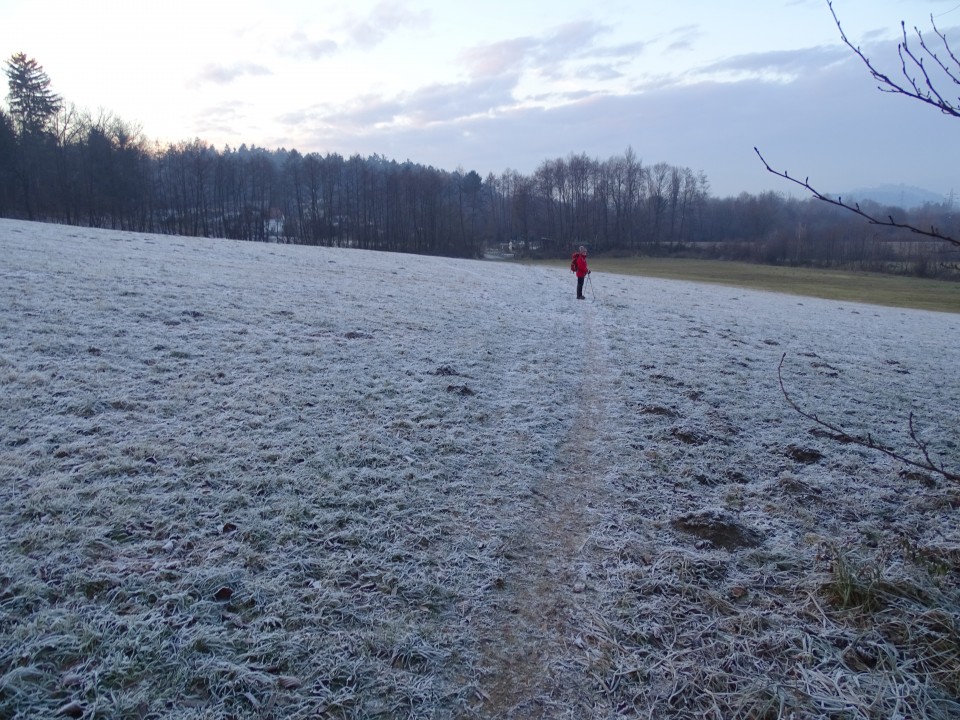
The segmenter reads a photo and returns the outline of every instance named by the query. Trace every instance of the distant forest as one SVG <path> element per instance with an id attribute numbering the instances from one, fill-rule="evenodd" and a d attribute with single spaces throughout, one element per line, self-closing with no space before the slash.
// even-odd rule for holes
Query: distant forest
<path id="1" fill-rule="evenodd" d="M 363 157 L 246 147 L 218 149 L 199 139 L 167 146 L 151 143 L 138 128 L 105 111 L 96 116 L 68 105 L 50 90 L 50 80 L 35 61 L 20 53 L 7 60 L 8 110 L 0 109 L 0 216 L 144 232 L 345 247 L 472 258 L 491 252 L 547 257 L 566 256 L 575 245 L 586 244 L 593 254 L 686 254 L 766 263 L 836 267 L 943 277 L 960 277 L 956 248 L 918 238 L 907 231 L 878 226 L 814 198 L 800 200 L 773 192 L 724 198 L 712 197 L 705 175 L 666 163 L 646 164 L 629 148 L 621 155 L 600 160 L 579 153 L 544 161 L 530 176 L 510 170 L 481 177 L 475 170 L 446 170 L 374 155 Z M 873 215 L 958 234 L 960 221 L 949 202 L 909 210 L 863 202 Z"/>

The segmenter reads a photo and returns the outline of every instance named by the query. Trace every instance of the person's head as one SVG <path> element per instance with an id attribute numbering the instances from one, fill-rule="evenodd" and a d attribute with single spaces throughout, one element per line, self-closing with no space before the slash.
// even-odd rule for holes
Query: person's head
<path id="1" fill-rule="evenodd" d="M 587 254 L 587 250 L 585 246 L 580 246 L 579 251 L 582 255 L 586 255 Z"/>

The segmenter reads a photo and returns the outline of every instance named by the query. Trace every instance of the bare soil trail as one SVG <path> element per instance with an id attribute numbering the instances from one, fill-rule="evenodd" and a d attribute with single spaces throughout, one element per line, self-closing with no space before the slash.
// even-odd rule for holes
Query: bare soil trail
<path id="1" fill-rule="evenodd" d="M 589 698 L 596 700 L 590 670 L 604 664 L 603 633 L 597 618 L 597 590 L 590 577 L 601 562 L 600 549 L 592 537 L 609 494 L 598 444 L 606 419 L 610 371 L 604 359 L 597 327 L 592 321 L 593 308 L 585 308 L 582 364 L 588 372 L 575 379 L 583 385 L 570 409 L 575 415 L 573 425 L 558 453 L 557 463 L 532 490 L 532 498 L 505 553 L 506 568 L 502 582 L 502 601 L 498 606 L 497 637 L 486 638 L 486 669 L 482 682 L 483 702 L 478 715 L 491 718 L 549 718 L 590 716 L 596 708 L 581 705 Z"/>

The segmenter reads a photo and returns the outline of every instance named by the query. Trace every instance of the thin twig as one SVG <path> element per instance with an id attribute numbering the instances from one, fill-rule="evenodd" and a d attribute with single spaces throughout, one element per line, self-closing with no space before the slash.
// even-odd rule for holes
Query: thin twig
<path id="1" fill-rule="evenodd" d="M 960 482 L 960 474 L 946 470 L 943 466 L 937 466 L 930 457 L 927 448 L 927 444 L 920 441 L 915 432 L 912 412 L 910 418 L 910 436 L 921 451 L 924 457 L 922 462 L 911 459 L 894 449 L 881 444 L 874 440 L 870 433 L 865 437 L 852 435 L 842 428 L 832 423 L 823 420 L 799 407 L 786 390 L 782 375 L 782 368 L 787 353 L 783 353 L 778 368 L 778 378 L 782 394 L 791 408 L 801 416 L 834 433 L 833 438 L 839 442 L 855 444 L 869 449 L 878 451 L 909 466 L 935 473 L 953 482 Z"/>

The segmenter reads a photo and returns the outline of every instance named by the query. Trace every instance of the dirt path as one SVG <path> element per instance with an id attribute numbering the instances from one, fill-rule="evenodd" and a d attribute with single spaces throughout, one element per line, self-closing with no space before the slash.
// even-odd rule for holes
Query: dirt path
<path id="1" fill-rule="evenodd" d="M 589 716 L 593 706 L 576 706 L 596 694 L 590 672 L 604 662 L 602 644 L 593 619 L 598 598 L 590 580 L 591 569 L 599 564 L 599 549 L 590 537 L 609 492 L 605 486 L 601 455 L 596 452 L 597 437 L 605 422 L 605 389 L 609 376 L 591 318 L 584 323 L 584 367 L 590 368 L 583 400 L 576 408 L 576 418 L 560 450 L 557 464 L 533 490 L 533 499 L 516 536 L 510 539 L 508 568 L 503 579 L 504 603 L 500 606 L 499 637 L 490 640 L 486 650 L 488 671 L 483 679 L 484 702 L 479 711 L 483 718 L 548 718 Z"/>

